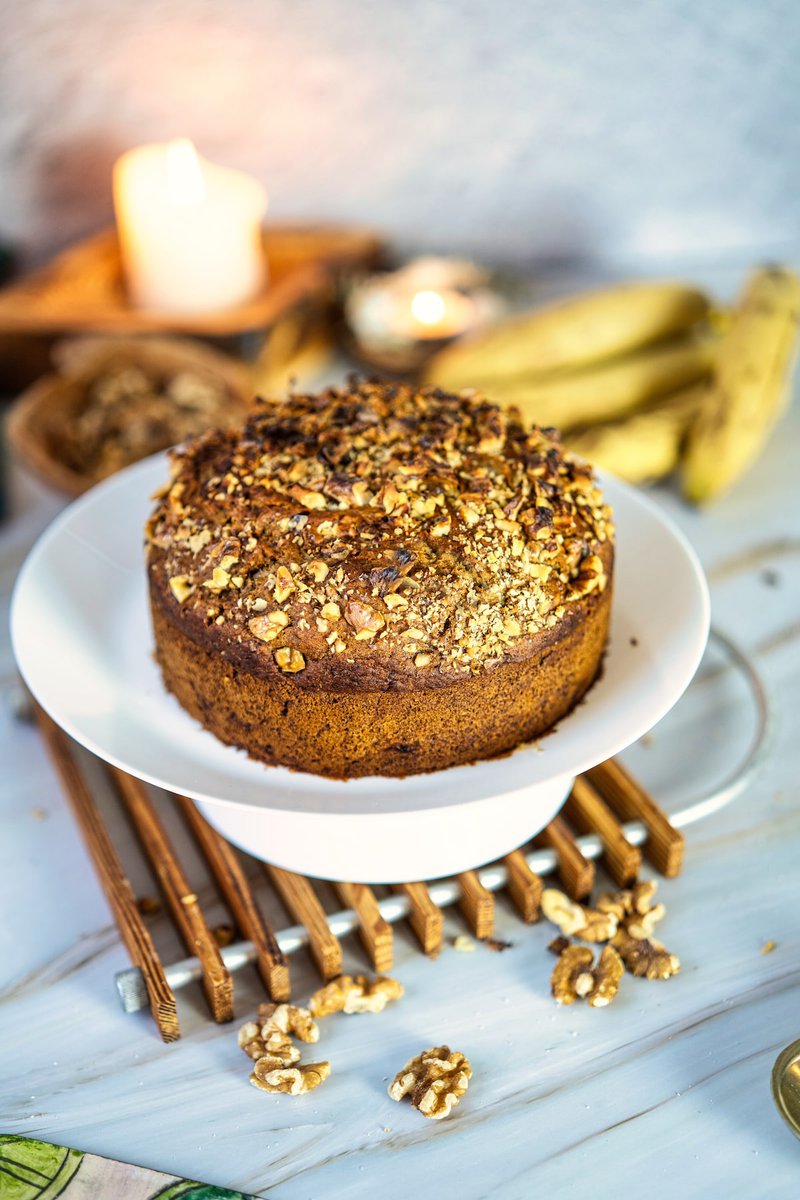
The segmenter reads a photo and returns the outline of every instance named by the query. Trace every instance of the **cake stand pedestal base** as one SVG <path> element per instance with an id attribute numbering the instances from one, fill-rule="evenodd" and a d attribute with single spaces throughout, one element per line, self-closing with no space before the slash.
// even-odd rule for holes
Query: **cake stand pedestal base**
<path id="1" fill-rule="evenodd" d="M 492 862 L 529 841 L 550 823 L 562 806 L 573 784 L 572 776 L 560 777 L 504 794 L 437 808 L 350 813 L 298 810 L 241 805 L 195 804 L 209 823 L 228 840 L 258 858 L 285 869 L 327 880 L 372 883 L 401 883 L 410 879 L 429 880 L 459 873 Z"/>

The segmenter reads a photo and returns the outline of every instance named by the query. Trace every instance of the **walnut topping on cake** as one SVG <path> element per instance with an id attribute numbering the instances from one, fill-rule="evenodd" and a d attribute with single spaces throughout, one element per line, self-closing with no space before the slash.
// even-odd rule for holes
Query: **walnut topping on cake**
<path id="1" fill-rule="evenodd" d="M 148 527 L 151 569 L 163 571 L 181 621 L 204 628 L 224 647 L 233 644 L 269 669 L 314 679 L 314 664 L 326 661 L 383 672 L 383 686 L 397 686 L 397 671 L 416 670 L 434 683 L 524 657 L 531 639 L 555 626 L 575 601 L 607 586 L 604 545 L 614 535 L 610 515 L 589 466 L 562 451 L 553 431 L 526 429 L 513 413 L 505 413 L 475 393 L 454 394 L 364 380 L 342 389 L 260 405 L 241 431 L 211 432 L 173 453 L 173 482 L 160 499 Z"/>

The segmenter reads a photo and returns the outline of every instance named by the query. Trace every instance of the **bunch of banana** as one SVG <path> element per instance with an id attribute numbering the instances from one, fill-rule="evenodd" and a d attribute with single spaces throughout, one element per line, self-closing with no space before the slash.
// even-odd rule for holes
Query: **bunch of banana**
<path id="1" fill-rule="evenodd" d="M 727 329 L 722 335 L 714 374 L 689 433 L 681 480 L 686 497 L 697 503 L 704 503 L 726 490 L 752 464 L 788 402 L 790 373 L 796 345 L 800 310 L 800 277 L 787 269 L 775 266 L 758 269 L 750 276 L 734 309 Z"/>
<path id="2" fill-rule="evenodd" d="M 705 318 L 710 308 L 707 298 L 692 286 L 670 282 L 632 282 L 585 293 L 500 323 L 475 336 L 452 344 L 433 359 L 428 374 L 430 381 L 452 390 L 478 386 L 488 380 L 499 382 L 571 370 L 608 359 L 689 330 Z"/>
<path id="3" fill-rule="evenodd" d="M 448 389 L 475 388 L 502 405 L 517 407 L 526 422 L 561 428 L 568 447 L 636 484 L 665 476 L 682 464 L 683 492 L 699 504 L 726 490 L 757 455 L 784 406 L 800 316 L 800 278 L 783 267 L 764 267 L 753 272 L 732 312 L 712 309 L 707 298 L 693 286 L 672 282 L 637 282 L 588 293 L 516 317 L 469 339 L 454 343 L 429 362 L 426 380 Z"/>
<path id="4" fill-rule="evenodd" d="M 708 323 L 710 308 L 707 298 L 694 287 L 674 282 L 639 282 L 619 285 L 575 297 L 506 321 L 475 337 L 452 344 L 428 363 L 427 381 L 454 391 L 471 386 L 502 405 L 517 407 L 526 421 L 563 429 L 617 419 L 657 398 L 708 377 L 714 364 L 717 336 Z"/>

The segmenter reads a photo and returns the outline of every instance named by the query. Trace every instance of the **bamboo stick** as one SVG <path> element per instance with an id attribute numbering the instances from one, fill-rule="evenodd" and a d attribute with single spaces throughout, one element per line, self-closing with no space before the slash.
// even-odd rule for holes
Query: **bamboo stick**
<path id="1" fill-rule="evenodd" d="M 530 867 L 522 850 L 517 849 L 504 857 L 504 862 L 508 872 L 507 888 L 511 899 L 523 920 L 529 923 L 536 921 L 540 914 L 541 895 L 544 887 L 543 880 Z"/>
<path id="2" fill-rule="evenodd" d="M 655 869 L 668 878 L 677 876 L 682 868 L 685 842 L 684 835 L 671 824 L 666 815 L 651 796 L 629 773 L 617 759 L 611 759 L 585 773 L 589 781 L 622 820 L 640 820 L 645 826 L 649 835 L 643 847 L 644 853 Z"/>
<path id="3" fill-rule="evenodd" d="M 594 787 L 586 778 L 580 776 L 575 779 L 572 791 L 563 809 L 563 814 L 574 830 L 580 834 L 596 833 L 603 846 L 603 861 L 615 883 L 624 889 L 635 882 L 640 872 L 642 856 L 640 849 L 629 842 L 620 823 Z"/>
<path id="4" fill-rule="evenodd" d="M 73 757 L 70 740 L 42 709 L 34 704 L 36 720 L 52 763 L 57 772 L 93 863 L 99 881 L 108 901 L 120 934 L 133 963 L 140 969 L 145 983 L 153 1016 L 162 1038 L 166 1042 L 175 1041 L 181 1036 L 174 994 L 167 983 L 162 964 L 136 905 L 133 891 L 113 846 L 105 824 Z"/>
<path id="5" fill-rule="evenodd" d="M 483 886 L 474 870 L 469 870 L 459 874 L 456 878 L 462 889 L 459 905 L 477 938 L 490 937 L 494 930 L 495 908 L 494 895 Z"/>
<path id="6" fill-rule="evenodd" d="M 443 916 L 441 910 L 431 899 L 426 884 L 422 882 L 411 882 L 392 885 L 395 891 L 404 894 L 408 899 L 411 907 L 409 922 L 425 954 L 435 958 L 441 949 L 443 929 Z"/>
<path id="7" fill-rule="evenodd" d="M 192 801 L 182 795 L 175 795 L 175 799 L 237 924 L 240 934 L 252 942 L 256 951 L 255 965 L 272 1000 L 276 1003 L 290 999 L 290 976 L 288 960 L 279 947 L 273 931 L 263 915 L 235 850 L 202 816 Z"/>
<path id="8" fill-rule="evenodd" d="M 201 965 L 203 987 L 214 1021 L 224 1023 L 233 1019 L 233 980 L 221 957 L 219 948 L 199 904 L 198 899 L 185 875 L 174 848 L 161 822 L 150 795 L 142 782 L 117 768 L 110 766 L 109 771 L 131 819 L 135 831 L 158 882 L 187 951 L 195 954 Z"/>
<path id="9" fill-rule="evenodd" d="M 340 943 L 331 930 L 325 913 L 310 883 L 305 877 L 266 863 L 265 870 L 278 891 L 287 909 L 296 921 L 304 925 L 309 935 L 309 950 L 320 972 L 326 981 L 340 974 L 342 969 L 342 952 Z"/>
<path id="10" fill-rule="evenodd" d="M 590 893 L 594 882 L 595 872 L 594 863 L 586 858 L 581 851 L 572 833 L 563 818 L 556 816 L 551 822 L 535 839 L 536 843 L 551 847 L 556 854 L 558 872 L 566 892 L 575 900 L 582 900 Z"/>
<path id="11" fill-rule="evenodd" d="M 354 910 L 358 919 L 360 936 L 375 971 L 380 974 L 388 972 L 393 966 L 393 930 L 381 915 L 373 890 L 366 885 L 340 882 L 334 885 L 343 903 Z"/>

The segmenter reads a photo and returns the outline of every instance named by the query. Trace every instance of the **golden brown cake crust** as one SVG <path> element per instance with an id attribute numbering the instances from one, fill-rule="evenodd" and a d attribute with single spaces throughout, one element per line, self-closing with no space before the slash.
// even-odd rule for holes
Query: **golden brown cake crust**
<path id="1" fill-rule="evenodd" d="M 173 455 L 173 475 L 148 525 L 148 568 L 158 657 L 166 684 L 189 711 L 223 740 L 263 760 L 338 777 L 372 774 L 406 775 L 502 753 L 548 729 L 583 694 L 596 675 L 607 633 L 614 529 L 589 466 L 563 453 L 551 431 L 529 430 L 479 397 L 364 382 L 316 396 L 298 396 L 259 408 L 242 430 L 207 434 Z"/>

